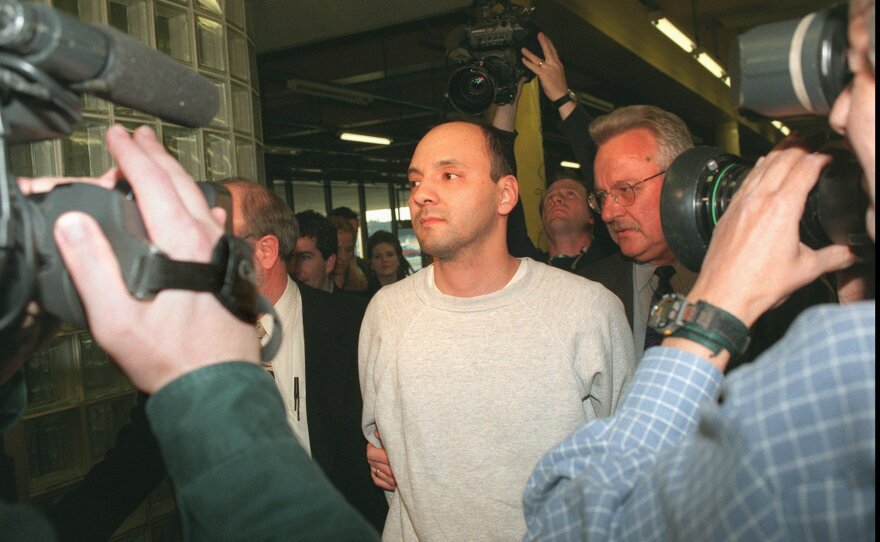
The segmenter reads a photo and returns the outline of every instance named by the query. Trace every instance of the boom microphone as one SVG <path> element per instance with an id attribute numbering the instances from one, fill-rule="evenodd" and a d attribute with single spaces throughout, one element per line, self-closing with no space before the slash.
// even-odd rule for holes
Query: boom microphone
<path id="1" fill-rule="evenodd" d="M 112 102 L 158 116 L 164 120 L 192 128 L 207 125 L 219 109 L 219 96 L 213 84 L 193 70 L 162 53 L 149 48 L 131 37 L 110 27 L 85 24 L 46 5 L 20 2 L 16 0 L 0 0 L 0 49 L 17 53 L 26 61 L 69 85 L 72 90 L 89 93 Z"/>

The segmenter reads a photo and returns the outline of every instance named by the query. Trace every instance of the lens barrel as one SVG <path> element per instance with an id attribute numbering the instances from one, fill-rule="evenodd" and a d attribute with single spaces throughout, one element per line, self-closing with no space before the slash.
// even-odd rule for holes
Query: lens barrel
<path id="1" fill-rule="evenodd" d="M 661 221 L 668 246 L 678 260 L 690 270 L 699 271 L 709 245 L 713 230 L 751 169 L 741 158 L 714 147 L 698 146 L 682 153 L 667 170 L 661 197 Z M 827 148 L 820 152 L 832 154 L 833 160 L 822 172 L 816 186 L 809 194 L 800 225 L 800 239 L 811 248 L 820 248 L 834 243 L 845 244 L 859 250 L 871 247 L 871 242 L 865 230 L 864 218 L 868 200 L 861 186 L 861 169 L 851 152 Z"/>
<path id="2" fill-rule="evenodd" d="M 448 85 L 447 98 L 452 106 L 460 112 L 468 114 L 479 114 L 490 106 L 495 99 L 497 85 L 494 75 L 481 63 L 474 63 L 461 66 L 451 74 Z"/>
<path id="3" fill-rule="evenodd" d="M 841 5 L 811 13 L 802 18 L 758 26 L 738 36 L 732 46 L 730 59 L 733 107 L 743 114 L 777 118 L 811 115 L 828 115 L 835 100 L 847 84 L 849 76 L 847 65 L 847 5 Z"/>

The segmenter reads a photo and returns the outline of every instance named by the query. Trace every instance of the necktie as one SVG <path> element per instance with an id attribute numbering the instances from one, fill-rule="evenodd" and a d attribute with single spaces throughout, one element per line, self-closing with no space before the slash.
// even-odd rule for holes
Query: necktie
<path id="1" fill-rule="evenodd" d="M 653 272 L 658 278 L 658 283 L 651 300 L 651 307 L 657 304 L 664 295 L 673 293 L 673 289 L 671 285 L 671 277 L 675 274 L 675 270 L 673 266 L 668 265 L 659 267 Z M 664 337 L 649 326 L 646 329 L 644 348 L 646 350 L 651 347 L 659 345 Z"/>
<path id="2" fill-rule="evenodd" d="M 258 321 L 256 324 L 256 329 L 257 335 L 261 343 L 263 344 L 267 341 L 263 340 L 267 337 L 267 332 L 262 324 Z M 274 370 L 272 366 L 271 361 L 261 361 L 261 366 L 274 380 Z"/>

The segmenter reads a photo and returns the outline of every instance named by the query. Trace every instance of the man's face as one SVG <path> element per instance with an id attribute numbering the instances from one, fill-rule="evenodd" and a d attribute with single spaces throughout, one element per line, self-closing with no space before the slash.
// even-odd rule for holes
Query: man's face
<path id="1" fill-rule="evenodd" d="M 335 258 L 331 257 L 325 260 L 316 246 L 316 238 L 308 236 L 298 238 L 290 268 L 295 278 L 308 286 L 329 291 L 329 275 L 332 271 L 335 264 Z"/>
<path id="2" fill-rule="evenodd" d="M 836 100 L 829 120 L 832 127 L 839 133 L 846 136 L 865 173 L 866 192 L 869 196 L 869 206 L 866 219 L 867 229 L 872 239 L 875 238 L 875 74 L 867 55 L 869 47 L 868 36 L 864 13 L 852 18 L 849 25 L 849 40 L 848 63 L 853 75 L 851 83 Z"/>
<path id="3" fill-rule="evenodd" d="M 551 184 L 544 197 L 542 205 L 542 222 L 545 231 L 552 240 L 557 232 L 587 232 L 593 223 L 593 215 L 588 205 L 586 188 L 576 180 L 570 179 L 560 179 Z"/>
<path id="4" fill-rule="evenodd" d="M 455 258 L 472 249 L 478 250 L 488 238 L 500 231 L 498 226 L 500 193 L 499 183 L 493 183 L 490 174 L 490 162 L 483 133 L 479 127 L 464 123 L 449 123 L 434 128 L 421 140 L 414 153 L 409 170 L 410 193 L 409 203 L 413 226 L 422 249 L 439 260 Z"/>
<path id="5" fill-rule="evenodd" d="M 605 199 L 602 211 L 602 219 L 608 226 L 609 232 L 625 256 L 644 263 L 668 264 L 675 260 L 668 247 L 662 228 L 660 217 L 660 200 L 664 179 L 662 175 L 635 187 L 635 201 L 629 206 L 622 205 L 609 195 Z M 594 167 L 597 191 L 609 191 L 612 187 L 635 183 L 659 173 L 662 169 L 654 160 L 657 148 L 656 138 L 649 130 L 640 128 L 621 133 L 600 146 L 596 155 Z"/>

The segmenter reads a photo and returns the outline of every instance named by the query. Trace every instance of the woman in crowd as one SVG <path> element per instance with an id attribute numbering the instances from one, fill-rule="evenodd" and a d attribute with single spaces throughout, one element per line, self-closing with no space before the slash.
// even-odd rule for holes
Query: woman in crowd
<path id="1" fill-rule="evenodd" d="M 371 272 L 370 283 L 370 291 L 373 293 L 383 286 L 391 284 L 403 278 L 412 273 L 412 268 L 404 256 L 401 244 L 395 235 L 387 231 L 380 230 L 373 233 L 368 240 L 368 255 Z"/>
<path id="2" fill-rule="evenodd" d="M 344 291 L 359 293 L 367 292 L 368 286 L 368 280 L 356 263 L 354 250 L 355 244 L 355 231 L 350 222 L 340 217 L 330 216 L 329 220 L 336 227 L 338 244 L 337 258 L 332 277 L 333 281 L 338 288 Z"/>

